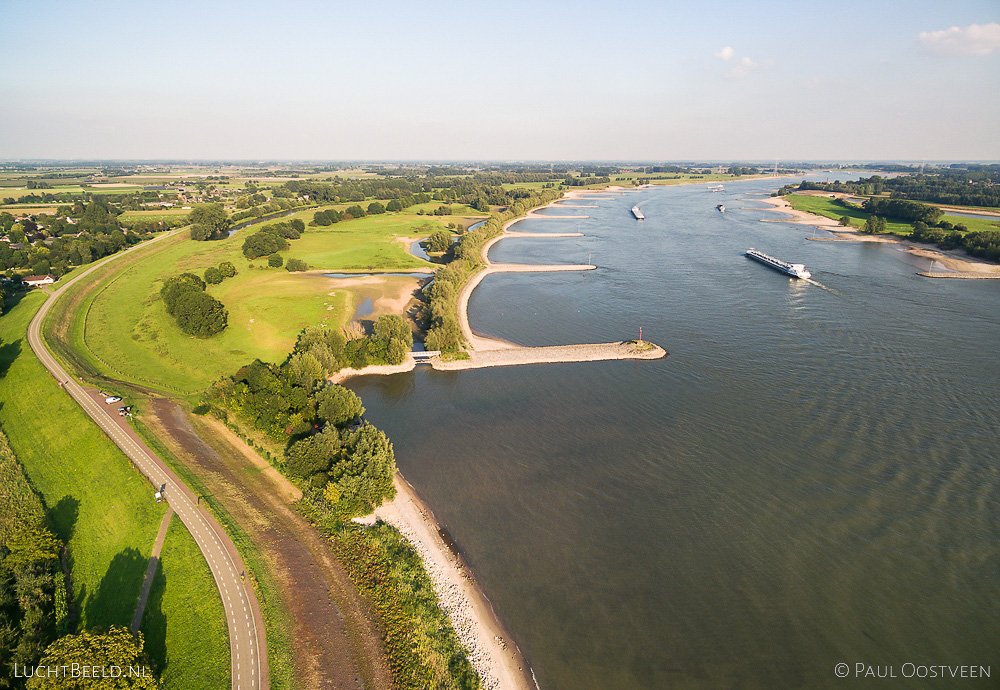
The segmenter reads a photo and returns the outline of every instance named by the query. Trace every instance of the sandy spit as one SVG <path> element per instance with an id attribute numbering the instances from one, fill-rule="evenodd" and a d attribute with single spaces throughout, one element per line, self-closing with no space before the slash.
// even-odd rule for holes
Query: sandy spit
<path id="1" fill-rule="evenodd" d="M 892 236 L 876 235 L 867 235 L 854 230 L 847 230 L 833 219 L 793 209 L 785 198 L 771 197 L 762 201 L 791 216 L 790 220 L 774 221 L 814 226 L 834 233 L 836 238 L 816 238 L 822 240 L 835 239 L 845 241 L 897 244 L 913 255 L 939 262 L 954 273 L 919 273 L 919 275 L 931 277 L 972 278 L 1000 278 L 1000 265 L 970 256 L 960 249 L 946 251 L 930 247 L 929 245 L 908 242 Z"/>
<path id="2" fill-rule="evenodd" d="M 394 479 L 397 495 L 393 501 L 382 505 L 374 511 L 374 517 L 398 529 L 419 554 L 432 581 L 442 608 L 449 616 L 460 639 L 469 652 L 470 661 L 479 673 L 486 690 L 535 690 L 536 686 L 520 651 L 500 624 L 489 601 L 475 582 L 471 573 L 462 560 L 445 543 L 433 514 L 418 497 L 414 489 L 397 473 Z"/>
<path id="3" fill-rule="evenodd" d="M 643 348 L 627 341 L 610 343 L 583 344 L 541 347 L 517 347 L 469 352 L 469 359 L 463 360 L 444 361 L 439 357 L 433 357 L 430 362 L 433 368 L 439 370 L 458 370 L 502 366 L 563 362 L 576 362 L 627 359 L 658 359 L 666 356 L 666 351 L 661 347 L 647 343 L 647 347 Z"/>

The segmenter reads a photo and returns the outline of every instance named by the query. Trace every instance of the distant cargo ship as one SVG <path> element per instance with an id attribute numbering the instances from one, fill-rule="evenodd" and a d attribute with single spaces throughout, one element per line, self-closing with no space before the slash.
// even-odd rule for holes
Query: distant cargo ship
<path id="1" fill-rule="evenodd" d="M 805 269 L 804 264 L 791 264 L 787 263 L 751 248 L 744 254 L 748 257 L 775 269 L 783 273 L 797 278 L 806 279 L 811 278 L 811 273 Z"/>
<path id="2" fill-rule="evenodd" d="M 637 220 L 644 220 L 644 215 L 636 205 L 631 208 L 632 213 Z"/>
<path id="3" fill-rule="evenodd" d="M 717 210 L 723 213 L 725 212 L 725 206 L 721 203 L 716 206 Z"/>

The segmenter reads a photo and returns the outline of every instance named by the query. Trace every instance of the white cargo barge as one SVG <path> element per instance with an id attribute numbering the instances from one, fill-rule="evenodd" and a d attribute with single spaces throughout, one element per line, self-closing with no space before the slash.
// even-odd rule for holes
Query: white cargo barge
<path id="1" fill-rule="evenodd" d="M 787 263 L 751 248 L 744 255 L 748 257 L 790 276 L 803 279 L 807 279 L 811 277 L 811 273 L 807 270 L 803 264 L 793 264 Z"/>
<path id="2" fill-rule="evenodd" d="M 644 215 L 636 205 L 631 208 L 632 213 L 637 220 L 644 220 Z"/>

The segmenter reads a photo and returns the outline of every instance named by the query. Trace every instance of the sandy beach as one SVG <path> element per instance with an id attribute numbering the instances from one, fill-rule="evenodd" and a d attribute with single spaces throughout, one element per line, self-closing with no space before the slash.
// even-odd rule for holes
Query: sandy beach
<path id="1" fill-rule="evenodd" d="M 469 659 L 480 675 L 486 690 L 534 690 L 536 686 L 519 650 L 499 622 L 489 601 L 475 582 L 470 571 L 445 542 L 433 514 L 418 497 L 412 488 L 398 472 L 393 480 L 398 494 L 393 501 L 377 508 L 374 517 L 391 525 L 401 532 L 420 555 L 427 571 L 432 580 L 442 608 L 447 612 L 460 639 L 469 651 Z"/>
<path id="2" fill-rule="evenodd" d="M 946 251 L 934 248 L 929 245 L 904 241 L 894 236 L 870 235 L 846 229 L 833 219 L 793 209 L 785 198 L 778 197 L 760 199 L 780 212 L 788 214 L 791 218 L 778 221 L 763 221 L 767 222 L 783 222 L 813 226 L 835 233 L 835 237 L 816 239 L 825 240 L 896 244 L 905 248 L 910 254 L 939 262 L 951 272 L 920 272 L 919 275 L 938 278 L 955 278 L 1000 279 L 1000 265 L 970 256 L 960 249 Z"/>

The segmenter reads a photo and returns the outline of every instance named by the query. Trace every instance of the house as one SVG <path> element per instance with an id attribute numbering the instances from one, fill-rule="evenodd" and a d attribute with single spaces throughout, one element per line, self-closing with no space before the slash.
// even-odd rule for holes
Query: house
<path id="1" fill-rule="evenodd" d="M 23 279 L 24 283 L 31 287 L 51 284 L 55 282 L 55 277 L 49 273 L 44 275 L 37 275 L 25 276 Z"/>

